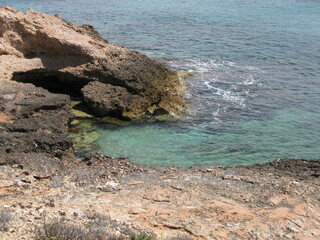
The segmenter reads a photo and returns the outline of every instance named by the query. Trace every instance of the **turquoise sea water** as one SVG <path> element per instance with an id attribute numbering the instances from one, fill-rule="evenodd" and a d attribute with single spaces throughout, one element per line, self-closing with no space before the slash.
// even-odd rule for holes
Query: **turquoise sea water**
<path id="1" fill-rule="evenodd" d="M 127 126 L 119 126 L 104 124 L 97 124 L 97 129 L 102 135 L 98 142 L 102 152 L 112 156 L 128 156 L 132 161 L 160 165 L 170 165 L 187 166 L 203 164 L 214 165 L 233 165 L 268 162 L 278 158 L 320 158 L 320 0 L 188 0 L 161 1 L 151 0 L 121 0 L 49 0 L 2 0 L 0 5 L 9 5 L 25 12 L 28 7 L 51 14 L 59 13 L 64 19 L 80 24 L 88 23 L 94 25 L 103 36 L 111 42 L 124 45 L 135 49 L 163 62 L 173 69 L 193 72 L 194 76 L 187 80 L 188 90 L 185 96 L 189 107 L 185 120 L 163 123 L 136 124 Z"/>

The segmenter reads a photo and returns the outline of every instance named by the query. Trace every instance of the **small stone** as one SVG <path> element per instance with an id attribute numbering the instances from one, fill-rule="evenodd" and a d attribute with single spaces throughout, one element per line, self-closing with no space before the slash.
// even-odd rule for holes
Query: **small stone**
<path id="1" fill-rule="evenodd" d="M 128 213 L 131 214 L 137 215 L 137 214 L 149 212 L 145 209 L 141 208 L 133 208 L 129 210 Z"/>
<path id="2" fill-rule="evenodd" d="M 300 231 L 297 229 L 293 226 L 292 225 L 292 224 L 288 224 L 287 229 L 291 231 L 292 232 L 297 233 Z"/>
<path id="3" fill-rule="evenodd" d="M 58 211 L 59 215 L 62 216 L 66 216 L 66 213 L 63 211 Z"/>
<path id="4" fill-rule="evenodd" d="M 45 210 L 41 208 L 39 209 L 38 210 L 38 211 L 40 214 L 44 212 Z"/>
<path id="5" fill-rule="evenodd" d="M 120 185 L 118 184 L 120 183 L 118 183 L 114 181 L 109 181 L 108 183 L 107 181 L 105 185 L 108 186 L 110 186 L 114 188 L 115 188 Z"/>
<path id="6" fill-rule="evenodd" d="M 304 226 L 304 224 L 302 220 L 300 219 L 296 219 L 291 221 L 301 228 L 305 227 Z"/>
<path id="7" fill-rule="evenodd" d="M 61 14 L 56 14 L 53 16 L 59 19 L 62 19 L 60 15 Z"/>

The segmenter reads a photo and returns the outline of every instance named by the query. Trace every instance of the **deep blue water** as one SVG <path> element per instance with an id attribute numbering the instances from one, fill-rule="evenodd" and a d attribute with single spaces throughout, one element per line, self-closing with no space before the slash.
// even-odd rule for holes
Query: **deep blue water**
<path id="1" fill-rule="evenodd" d="M 193 72 L 194 76 L 187 80 L 188 90 L 186 97 L 189 108 L 186 119 L 174 122 L 132 125 L 127 126 L 99 125 L 98 130 L 102 135 L 98 142 L 102 152 L 114 156 L 129 156 L 132 161 L 161 165 L 173 165 L 186 166 L 202 164 L 219 165 L 230 165 L 260 163 L 280 158 L 320 158 L 320 0 L 177 0 L 171 1 L 143 0 L 117 0 L 54 0 L 50 1 L 38 0 L 2 0 L 0 5 L 9 5 L 24 11 L 29 7 L 50 14 L 58 13 L 67 20 L 80 24 L 89 23 L 96 27 L 103 36 L 111 42 L 133 48 L 165 63 L 173 69 Z"/>

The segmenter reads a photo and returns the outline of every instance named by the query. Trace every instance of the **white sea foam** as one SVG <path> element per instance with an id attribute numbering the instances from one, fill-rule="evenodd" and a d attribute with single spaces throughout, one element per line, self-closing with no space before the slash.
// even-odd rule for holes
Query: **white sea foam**
<path id="1" fill-rule="evenodd" d="M 193 72 L 204 73 L 219 69 L 231 70 L 233 69 L 237 70 L 241 70 L 253 72 L 262 72 L 262 70 L 256 66 L 238 65 L 234 62 L 230 61 L 215 59 L 179 59 L 175 60 L 167 61 L 167 64 L 171 67 L 175 69 L 184 71 Z"/>
<path id="2" fill-rule="evenodd" d="M 252 75 L 250 75 L 244 80 L 243 84 L 246 85 L 252 85 L 256 83 L 256 82 Z"/>
<path id="3" fill-rule="evenodd" d="M 208 60 L 196 59 L 188 59 L 180 60 L 182 59 L 178 60 L 173 60 L 168 62 L 169 66 L 175 69 L 184 71 L 201 73 L 205 73 L 209 72 L 218 68 L 228 67 L 228 65 L 221 61 L 220 61 L 213 59 Z M 232 62 L 227 62 L 230 63 Z"/>
<path id="4" fill-rule="evenodd" d="M 209 84 L 213 82 L 214 81 L 205 81 L 203 82 L 205 86 L 209 89 L 213 89 L 214 87 Z M 214 80 L 214 79 L 213 78 L 213 80 Z"/>
<path id="5" fill-rule="evenodd" d="M 225 90 L 220 88 L 216 88 L 212 87 L 216 90 L 216 95 L 218 95 L 222 97 L 226 102 L 230 102 L 235 104 L 242 108 L 245 108 L 246 106 L 244 102 L 245 102 L 245 98 L 242 97 L 236 94 L 231 91 Z"/>
<path id="6" fill-rule="evenodd" d="M 213 119 L 215 120 L 214 123 L 218 123 L 222 121 L 220 118 L 220 110 L 221 106 L 219 103 L 217 110 L 212 113 Z"/>
<path id="7" fill-rule="evenodd" d="M 229 102 L 230 102 L 237 105 L 242 108 L 244 108 L 246 107 L 245 103 L 245 99 L 243 96 L 239 96 L 239 94 L 234 92 L 230 90 L 226 90 L 222 88 L 217 87 L 212 85 L 213 82 L 214 84 L 214 80 L 212 81 L 207 81 L 207 80 L 203 82 L 205 86 L 206 86 L 208 90 L 214 90 L 213 94 L 220 96 L 224 101 Z M 250 92 L 245 90 L 243 95 L 248 95 L 249 93 Z"/>
<path id="8" fill-rule="evenodd" d="M 190 72 L 194 72 L 195 74 L 192 78 L 188 79 L 189 88 L 186 94 L 186 98 L 192 107 L 188 110 L 188 115 L 198 118 L 202 118 L 202 116 L 211 116 L 211 120 L 216 123 L 222 120 L 223 116 L 234 109 L 243 109 L 250 110 L 250 106 L 247 102 L 247 97 L 252 94 L 254 94 L 254 89 L 260 85 L 256 77 L 260 70 L 259 68 L 251 66 L 239 66 L 234 62 L 215 59 L 180 59 L 178 60 L 173 60 L 168 62 L 169 66 L 175 69 Z"/>
<path id="9" fill-rule="evenodd" d="M 262 72 L 262 70 L 260 68 L 252 66 L 244 66 L 243 68 L 251 71 Z"/>
<path id="10" fill-rule="evenodd" d="M 220 104 L 216 111 L 213 112 L 212 115 L 218 117 L 219 116 L 220 106 Z"/>

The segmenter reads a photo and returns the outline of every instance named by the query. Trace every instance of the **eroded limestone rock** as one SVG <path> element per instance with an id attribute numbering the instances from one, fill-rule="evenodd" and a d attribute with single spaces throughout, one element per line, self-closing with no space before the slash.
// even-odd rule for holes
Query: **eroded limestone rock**
<path id="1" fill-rule="evenodd" d="M 5 61 L 6 57 L 14 58 L 14 62 L 22 62 L 27 72 L 11 68 L 12 64 L 1 70 L 9 72 L 18 82 L 31 82 L 38 86 L 45 87 L 50 90 L 54 88 L 54 92 L 62 92 L 75 91 L 72 93 L 81 95 L 81 88 L 86 102 L 93 112 L 100 116 L 112 115 L 129 119 L 149 115 L 156 115 L 167 114 L 173 116 L 177 116 L 185 111 L 185 106 L 183 98 L 183 85 L 177 73 L 167 68 L 162 64 L 151 59 L 142 54 L 124 47 L 110 44 L 100 36 L 94 28 L 88 25 L 78 26 L 65 21 L 59 17 L 47 15 L 30 9 L 25 14 L 8 7 L 1 7 L 0 12 L 0 54 L 1 60 Z"/>

